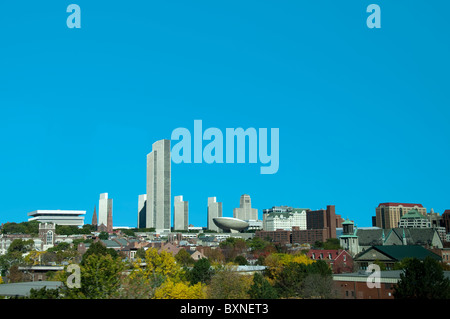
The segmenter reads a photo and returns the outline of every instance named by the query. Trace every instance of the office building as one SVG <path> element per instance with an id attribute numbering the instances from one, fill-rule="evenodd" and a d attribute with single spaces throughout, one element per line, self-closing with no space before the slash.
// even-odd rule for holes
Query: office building
<path id="1" fill-rule="evenodd" d="M 173 229 L 179 231 L 179 230 L 183 230 L 187 231 L 189 226 L 188 221 L 188 201 L 183 201 L 183 196 L 175 196 L 174 199 L 174 224 Z"/>
<path id="2" fill-rule="evenodd" d="M 86 211 L 70 210 L 38 210 L 28 213 L 28 216 L 32 216 L 27 221 L 32 221 L 36 220 L 42 223 L 53 223 L 57 225 L 80 226 L 84 226 L 84 216 L 86 213 Z"/>
<path id="3" fill-rule="evenodd" d="M 219 232 L 220 228 L 213 222 L 213 218 L 222 217 L 222 203 L 216 201 L 216 197 L 209 197 L 208 199 L 207 214 L 207 229 Z"/>
<path id="4" fill-rule="evenodd" d="M 294 208 L 286 206 L 282 206 L 278 207 L 273 207 L 270 209 L 265 209 L 263 215 L 263 229 L 267 231 L 274 231 L 278 229 L 287 230 L 292 230 L 292 227 L 297 227 L 301 230 L 307 230 L 306 212 L 310 210 L 308 209 Z"/>
<path id="5" fill-rule="evenodd" d="M 398 226 L 400 228 L 431 228 L 431 223 L 429 219 L 421 214 L 415 209 L 410 209 L 406 214 L 401 217 Z"/>
<path id="6" fill-rule="evenodd" d="M 103 225 L 107 227 L 108 225 L 108 213 L 110 209 L 112 215 L 112 208 L 113 202 L 112 198 L 108 198 L 108 193 L 102 193 L 101 195 L 100 193 L 99 204 L 98 222 L 98 226 L 99 226 Z"/>
<path id="7" fill-rule="evenodd" d="M 401 217 L 413 209 L 417 210 L 420 214 L 426 217 L 427 212 L 425 208 L 420 204 L 404 203 L 396 203 L 388 202 L 386 203 L 380 203 L 376 209 L 376 227 L 386 229 L 390 229 L 398 227 Z"/>
<path id="8" fill-rule="evenodd" d="M 138 215 L 137 228 L 146 228 L 146 210 L 147 198 L 147 194 L 143 194 L 138 196 Z"/>
<path id="9" fill-rule="evenodd" d="M 340 226 L 341 222 L 341 217 L 335 214 L 335 205 L 328 205 L 326 210 L 323 209 L 314 211 L 307 211 L 306 215 L 307 223 L 307 229 L 309 230 L 316 229 L 314 230 L 322 229 L 326 229 L 327 234 L 327 238 L 336 238 L 336 228 Z"/>
<path id="10" fill-rule="evenodd" d="M 247 221 L 252 220 L 258 220 L 258 210 L 251 207 L 251 199 L 249 195 L 245 194 L 243 194 L 240 198 L 240 207 L 233 210 L 233 217 L 239 219 Z"/>
<path id="11" fill-rule="evenodd" d="M 165 231 L 170 232 L 171 226 L 171 167 L 170 144 L 170 140 L 163 139 L 153 143 L 152 150 L 147 156 L 147 193 L 146 216 L 146 228 L 155 228 L 156 232 L 161 232 Z"/>

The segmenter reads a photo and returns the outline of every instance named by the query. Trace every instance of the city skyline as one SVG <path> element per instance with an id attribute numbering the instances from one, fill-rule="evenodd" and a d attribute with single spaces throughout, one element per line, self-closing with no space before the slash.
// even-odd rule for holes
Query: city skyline
<path id="1" fill-rule="evenodd" d="M 54 0 L 41 3 L 5 2 L 0 5 L 3 13 L 0 23 L 2 30 L 0 87 L 0 222 L 21 222 L 27 220 L 27 213 L 37 210 L 85 210 L 89 222 L 101 193 L 107 192 L 114 200 L 114 225 L 133 226 L 137 224 L 138 196 L 146 193 L 146 157 L 155 141 L 169 138 L 176 128 L 192 128 L 194 120 L 201 120 L 203 128 L 216 128 L 222 132 L 229 128 L 279 128 L 279 166 L 275 174 L 260 174 L 261 163 L 206 164 L 190 163 L 172 164 L 172 195 L 181 195 L 189 204 L 189 224 L 206 226 L 207 197 L 216 197 L 223 205 L 223 217 L 232 217 L 242 194 L 249 194 L 261 219 L 262 210 L 280 205 L 318 210 L 334 204 L 337 214 L 356 221 L 359 226 L 370 226 L 377 206 L 385 202 L 418 203 L 441 214 L 449 208 L 450 106 L 447 90 L 450 84 L 450 45 L 443 34 L 449 23 L 445 15 L 450 8 L 450 2 L 431 3 L 417 2 L 407 6 L 398 2 L 381 2 L 382 28 L 367 28 L 367 5 L 353 2 L 264 2 L 251 0 L 243 2 L 199 2 L 194 4 L 176 0 L 171 3 L 141 2 L 138 8 L 124 3 L 105 7 L 103 3 L 91 2 L 80 3 L 83 23 L 81 29 L 69 29 L 66 24 L 69 13 Z"/>

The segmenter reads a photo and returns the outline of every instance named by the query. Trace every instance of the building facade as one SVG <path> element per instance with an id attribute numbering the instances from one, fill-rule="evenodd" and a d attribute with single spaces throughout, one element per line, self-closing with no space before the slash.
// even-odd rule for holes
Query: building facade
<path id="1" fill-rule="evenodd" d="M 278 229 L 288 230 L 292 230 L 292 227 L 297 227 L 301 230 L 307 230 L 307 224 L 306 215 L 307 209 L 303 209 L 289 208 L 291 209 L 281 212 L 273 211 L 264 213 L 263 229 L 269 231 L 274 231 Z"/>
<path id="2" fill-rule="evenodd" d="M 146 228 L 146 212 L 147 198 L 147 194 L 142 194 L 138 196 L 138 214 L 137 227 L 140 228 Z"/>
<path id="3" fill-rule="evenodd" d="M 221 202 L 217 202 L 216 197 L 209 197 L 208 199 L 207 214 L 207 228 L 208 230 L 217 231 L 217 232 L 221 231 L 219 227 L 213 222 L 213 218 L 220 217 L 222 217 L 222 204 Z"/>
<path id="4" fill-rule="evenodd" d="M 258 220 L 258 210 L 256 209 L 251 207 L 251 199 L 249 195 L 245 194 L 242 194 L 240 198 L 240 207 L 233 210 L 233 217 L 239 219 L 247 221 L 252 220 Z"/>
<path id="5" fill-rule="evenodd" d="M 336 238 L 336 228 L 338 223 L 337 219 L 340 218 L 335 213 L 335 205 L 328 205 L 326 210 L 323 209 L 314 211 L 307 211 L 306 217 L 307 221 L 307 230 L 318 229 L 327 229 L 327 238 Z"/>
<path id="6" fill-rule="evenodd" d="M 36 220 L 42 223 L 54 223 L 58 225 L 79 226 L 84 226 L 84 216 L 86 213 L 86 211 L 66 210 L 37 210 L 32 212 L 28 213 L 29 218 L 28 221 L 32 221 Z"/>
<path id="7" fill-rule="evenodd" d="M 401 203 L 396 203 L 389 202 L 385 203 L 380 203 L 376 209 L 376 227 L 385 229 L 389 229 L 398 227 L 401 217 L 406 214 L 409 210 L 414 209 L 418 211 L 421 215 L 426 216 L 426 209 L 421 204 Z"/>
<path id="8" fill-rule="evenodd" d="M 398 226 L 400 228 L 431 228 L 431 221 L 426 217 L 421 214 L 415 209 L 411 209 L 405 214 L 401 217 Z"/>
<path id="9" fill-rule="evenodd" d="M 146 228 L 155 228 L 156 232 L 165 231 L 170 231 L 171 227 L 171 167 L 170 144 L 170 140 L 163 139 L 153 143 L 152 150 L 147 156 L 147 191 L 146 214 Z"/>
<path id="10" fill-rule="evenodd" d="M 174 230 L 188 230 L 188 224 L 189 226 L 188 219 L 189 210 L 188 207 L 188 201 L 183 201 L 183 196 L 175 196 L 174 199 Z"/>
<path id="11" fill-rule="evenodd" d="M 98 224 L 100 227 L 103 223 L 104 226 L 108 226 L 108 212 L 110 209 L 112 213 L 113 198 L 108 198 L 108 193 L 102 193 L 101 195 L 100 193 L 99 203 Z"/>

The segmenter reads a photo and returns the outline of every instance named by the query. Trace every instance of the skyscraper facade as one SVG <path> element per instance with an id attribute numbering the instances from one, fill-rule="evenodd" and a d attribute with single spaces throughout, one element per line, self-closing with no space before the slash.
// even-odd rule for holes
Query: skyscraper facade
<path id="1" fill-rule="evenodd" d="M 100 193 L 99 203 L 98 224 L 98 226 L 102 225 L 107 226 L 108 224 L 108 211 L 110 208 L 112 212 L 113 199 L 109 198 L 108 197 L 108 193 L 102 193 L 101 195 Z"/>
<path id="2" fill-rule="evenodd" d="M 153 143 L 152 150 L 147 156 L 147 191 L 146 214 L 146 228 L 155 228 L 156 231 L 170 231 L 171 225 L 171 168 L 170 145 L 170 140 L 163 139 Z"/>
<path id="3" fill-rule="evenodd" d="M 376 226 L 385 229 L 397 228 L 400 220 L 406 213 L 413 209 L 417 210 L 421 215 L 426 216 L 426 208 L 420 204 L 406 203 L 396 203 L 389 202 L 385 203 L 380 203 L 376 209 Z"/>
<path id="4" fill-rule="evenodd" d="M 147 198 L 147 194 L 143 194 L 138 196 L 138 217 L 137 224 L 138 228 L 146 228 L 146 208 Z"/>
<path id="5" fill-rule="evenodd" d="M 183 196 L 175 196 L 174 199 L 174 230 L 188 230 L 188 203 L 187 201 L 183 201 Z"/>
<path id="6" fill-rule="evenodd" d="M 240 207 L 233 210 L 233 217 L 236 218 L 247 221 L 250 220 L 258 220 L 258 210 L 251 207 L 251 199 L 249 195 L 245 194 L 242 194 L 240 200 Z"/>
<path id="7" fill-rule="evenodd" d="M 213 218 L 220 217 L 222 217 L 222 203 L 216 201 L 216 197 L 210 197 L 208 198 L 207 217 L 207 229 L 210 230 L 217 231 L 217 232 L 221 231 L 219 227 L 215 225 L 214 221 L 213 223 Z"/>

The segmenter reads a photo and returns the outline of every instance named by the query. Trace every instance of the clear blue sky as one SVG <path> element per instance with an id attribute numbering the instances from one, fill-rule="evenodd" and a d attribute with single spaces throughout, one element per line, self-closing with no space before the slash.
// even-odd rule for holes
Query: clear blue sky
<path id="1" fill-rule="evenodd" d="M 355 220 L 359 226 L 370 226 L 377 204 L 388 201 L 420 203 L 441 213 L 450 206 L 450 111 L 449 88 L 450 82 L 449 1 L 387 1 L 383 0 L 321 1 L 215 1 L 114 1 L 1 1 L 0 10 L 0 222 L 28 220 L 27 213 L 37 209 L 68 209 L 87 210 L 86 222 L 90 223 L 100 193 L 107 192 L 114 200 L 114 225 L 136 226 L 138 195 L 146 192 L 146 156 L 155 140 L 169 138 L 176 127 L 193 128 L 193 119 L 202 119 L 204 128 L 280 128 L 280 168 L 276 175 L 259 175 L 260 164 L 172 164 L 172 195 L 183 195 L 190 203 L 190 224 L 206 226 L 206 198 L 213 195 L 223 202 L 224 216 L 231 216 L 241 194 L 250 193 L 253 206 L 260 210 L 279 204 L 318 209 L 335 204 L 337 213 Z M 66 27 L 67 7 L 71 2 L 81 6 L 81 30 Z M 368 29 L 366 8 L 372 2 L 381 6 L 381 29 Z"/>

